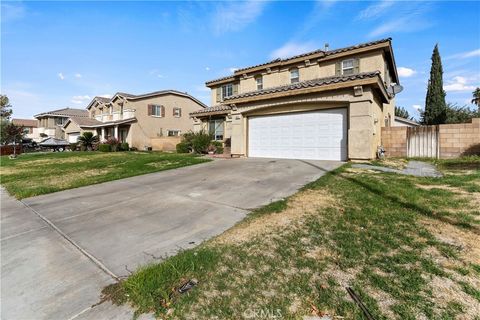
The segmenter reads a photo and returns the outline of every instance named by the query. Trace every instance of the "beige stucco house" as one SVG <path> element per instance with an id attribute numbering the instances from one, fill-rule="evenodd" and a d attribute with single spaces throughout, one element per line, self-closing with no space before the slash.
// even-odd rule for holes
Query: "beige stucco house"
<path id="1" fill-rule="evenodd" d="M 111 98 L 95 97 L 89 104 L 86 109 L 89 117 L 72 117 L 64 124 L 63 129 L 69 142 L 76 142 L 80 134 L 89 131 L 99 135 L 101 142 L 114 137 L 122 142 L 127 142 L 130 146 L 141 150 L 150 149 L 165 149 L 161 146 L 168 144 L 172 149 L 179 140 L 181 134 L 193 129 L 193 124 L 188 114 L 207 106 L 189 94 L 173 90 L 164 90 L 138 95 L 119 92 Z M 169 144 L 169 139 L 175 142 Z"/>
<path id="2" fill-rule="evenodd" d="M 58 110 L 49 111 L 38 114 L 34 116 L 37 119 L 38 123 L 36 128 L 33 128 L 32 137 L 34 140 L 38 142 L 50 137 L 60 139 L 66 139 L 64 132 L 62 128 L 69 118 L 73 117 L 78 118 L 88 118 L 89 115 L 87 110 L 83 109 L 71 108 L 56 109 Z"/>
<path id="3" fill-rule="evenodd" d="M 23 128 L 24 137 L 32 139 L 34 138 L 34 129 L 36 129 L 38 124 L 38 121 L 33 119 L 24 119 L 12 118 L 12 123 L 17 126 L 19 126 Z"/>
<path id="4" fill-rule="evenodd" d="M 207 82 L 206 86 L 211 89 L 211 107 L 195 111 L 190 114 L 194 121 L 196 130 L 206 130 L 212 134 L 214 139 L 230 143 L 232 155 L 259 157 L 338 160 L 375 158 L 377 149 L 381 142 L 381 126 L 391 126 L 394 118 L 394 98 L 392 86 L 399 83 L 391 41 L 391 38 L 333 50 L 318 50 L 288 58 L 275 60 L 235 71 L 233 75 Z"/>

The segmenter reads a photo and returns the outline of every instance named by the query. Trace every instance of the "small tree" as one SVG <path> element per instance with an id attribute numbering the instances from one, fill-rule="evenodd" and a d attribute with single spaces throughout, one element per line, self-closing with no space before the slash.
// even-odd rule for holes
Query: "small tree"
<path id="1" fill-rule="evenodd" d="M 9 100 L 7 96 L 5 95 L 0 95 L 0 116 L 1 120 L 6 120 L 7 122 L 10 118 L 12 114 L 12 108 L 9 102 Z"/>
<path id="2" fill-rule="evenodd" d="M 480 112 L 480 89 L 478 86 L 472 94 L 473 96 L 473 100 L 472 98 L 471 103 L 477 105 L 477 106 L 479 109 Z"/>
<path id="3" fill-rule="evenodd" d="M 422 115 L 421 123 L 427 125 L 433 125 L 445 123 L 447 117 L 446 114 L 446 109 L 445 92 L 443 89 L 443 69 L 437 43 L 434 48 L 431 58 L 432 62 L 428 84 L 426 98 L 425 109 Z"/>
<path id="4" fill-rule="evenodd" d="M 451 103 L 447 103 L 447 113 L 446 111 L 447 116 L 446 123 L 450 124 L 459 123 L 466 123 L 470 122 L 472 118 L 479 117 L 480 115 L 480 111 L 477 111 L 473 110 L 467 106 L 459 106 L 455 104 Z"/>
<path id="5" fill-rule="evenodd" d="M 412 119 L 408 112 L 405 108 L 397 106 L 395 106 L 395 116 L 396 116 L 407 119 Z"/>
<path id="6" fill-rule="evenodd" d="M 80 136 L 78 137 L 78 141 L 85 149 L 89 151 L 93 150 L 94 145 L 96 145 L 99 141 L 99 139 L 97 135 L 95 135 L 91 132 L 85 132 Z"/>

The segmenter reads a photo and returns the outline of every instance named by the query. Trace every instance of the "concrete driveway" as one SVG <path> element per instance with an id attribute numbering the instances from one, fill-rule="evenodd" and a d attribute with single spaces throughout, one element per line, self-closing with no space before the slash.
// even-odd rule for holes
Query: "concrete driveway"
<path id="1" fill-rule="evenodd" d="M 120 308 L 105 304 L 91 308 L 98 301 L 101 288 L 141 266 L 166 255 L 172 255 L 181 248 L 190 248 L 226 230 L 240 220 L 252 209 L 292 194 L 302 186 L 327 172 L 340 166 L 340 162 L 267 159 L 233 159 L 229 160 L 218 160 L 208 163 L 104 183 L 31 198 L 18 202 L 2 192 L 1 215 L 1 282 L 2 319 L 107 319 L 130 318 L 132 313 L 127 307 Z"/>

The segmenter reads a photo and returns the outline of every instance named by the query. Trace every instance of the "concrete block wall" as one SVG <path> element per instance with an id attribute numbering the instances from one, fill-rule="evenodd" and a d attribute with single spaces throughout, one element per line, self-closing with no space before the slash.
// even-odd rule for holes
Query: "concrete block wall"
<path id="1" fill-rule="evenodd" d="M 407 127 L 382 127 L 381 137 L 383 146 L 386 152 L 387 157 L 407 157 Z"/>
<path id="2" fill-rule="evenodd" d="M 480 153 L 480 118 L 473 118 L 472 123 L 458 124 L 447 124 L 439 126 L 440 158 L 453 158 L 469 154 Z"/>
<path id="3" fill-rule="evenodd" d="M 439 125 L 439 158 L 454 158 L 470 154 L 480 154 L 480 118 L 474 118 L 471 123 L 457 124 L 449 124 Z M 409 127 L 382 127 L 382 144 L 385 149 L 387 157 L 406 157 L 408 153 L 407 131 Z"/>

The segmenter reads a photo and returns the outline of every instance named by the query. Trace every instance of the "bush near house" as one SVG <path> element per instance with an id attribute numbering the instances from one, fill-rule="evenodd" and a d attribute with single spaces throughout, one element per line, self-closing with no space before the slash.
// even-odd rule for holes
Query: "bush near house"
<path id="1" fill-rule="evenodd" d="M 104 152 L 111 152 L 112 150 L 111 145 L 106 143 L 101 143 L 100 145 L 99 143 L 98 149 L 99 151 Z"/>
<path id="2" fill-rule="evenodd" d="M 78 146 L 78 143 L 70 143 L 69 148 L 71 151 L 76 151 Z"/>
<path id="3" fill-rule="evenodd" d="M 189 144 L 183 141 L 176 145 L 176 152 L 179 153 L 190 153 L 191 150 Z"/>
<path id="4" fill-rule="evenodd" d="M 214 148 L 214 152 L 217 154 L 223 154 L 224 148 L 223 149 L 223 144 L 219 141 L 211 141 L 211 146 L 215 147 Z"/>
<path id="5" fill-rule="evenodd" d="M 185 133 L 182 137 L 182 142 L 179 143 L 183 144 L 179 147 L 181 151 L 191 150 L 195 153 L 199 154 L 203 154 L 207 153 L 207 150 L 211 143 L 212 138 L 209 134 L 202 130 L 198 132 L 192 132 L 192 131 Z M 181 152 L 184 153 L 186 152 Z"/>
<path id="6" fill-rule="evenodd" d="M 129 151 L 129 144 L 126 142 L 124 142 L 120 144 L 120 151 Z"/>
<path id="7" fill-rule="evenodd" d="M 110 151 L 116 152 L 117 151 L 120 149 L 120 141 L 116 138 L 109 138 L 108 140 L 107 138 L 106 144 L 110 145 Z"/>

